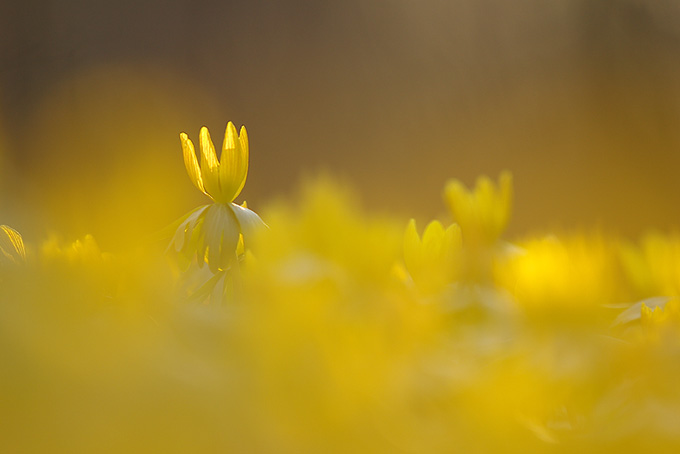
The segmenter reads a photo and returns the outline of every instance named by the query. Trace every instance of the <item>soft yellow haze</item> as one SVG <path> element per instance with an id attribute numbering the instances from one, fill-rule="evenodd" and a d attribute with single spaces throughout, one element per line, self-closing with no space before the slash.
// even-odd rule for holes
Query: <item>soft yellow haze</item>
<path id="1" fill-rule="evenodd" d="M 23 138 L 26 148 L 41 151 L 17 167 L 22 184 L 13 195 L 27 207 L 25 211 L 33 221 L 28 235 L 38 238 L 50 232 L 58 233 L 73 239 L 91 233 L 105 246 L 116 249 L 129 245 L 132 239 L 141 235 L 152 235 L 182 215 L 200 197 L 192 197 L 191 185 L 186 179 L 181 161 L 177 162 L 177 133 L 193 106 L 185 98 L 202 99 L 200 93 L 181 80 L 150 66 L 105 65 L 75 75 L 54 88 L 35 112 L 31 125 L 32 135 Z M 210 105 L 204 103 L 202 110 Z"/>
<path id="2" fill-rule="evenodd" d="M 678 209 L 680 148 L 680 4 L 673 0 L 516 0 L 281 2 L 188 1 L 70 2 L 28 0 L 0 5 L 0 453 L 424 453 L 611 454 L 680 452 L 680 218 Z"/>
<path id="3" fill-rule="evenodd" d="M 212 278 L 199 264 L 210 257 L 197 257 L 183 273 L 149 240 L 115 255 L 103 251 L 92 236 L 71 243 L 54 237 L 28 252 L 26 263 L 0 268 L 0 323 L 5 371 L 0 378 L 6 396 L 0 414 L 0 434 L 7 450 L 29 452 L 279 452 L 444 452 L 627 453 L 645 449 L 671 453 L 680 446 L 680 435 L 673 416 L 679 409 L 677 303 L 658 298 L 636 301 L 635 279 L 626 277 L 616 237 L 579 235 L 529 239 L 510 246 L 503 237 L 484 247 L 433 221 L 421 237 L 412 222 L 365 211 L 356 195 L 325 177 L 308 181 L 297 194 L 258 210 L 271 228 L 260 230 L 239 254 L 238 264 L 219 271 L 233 284 L 223 287 L 224 298 L 215 298 L 191 285 Z M 425 288 L 418 285 L 419 263 L 442 275 Z M 448 272 L 449 250 L 465 250 L 459 274 Z M 493 275 L 478 272 L 480 263 L 495 267 Z"/>
<path id="4" fill-rule="evenodd" d="M 680 223 L 675 205 L 680 138 L 676 125 L 680 102 L 680 62 L 678 55 L 680 12 L 675 0 L 624 0 L 597 2 L 590 0 L 484 0 L 393 2 L 350 0 L 341 3 L 296 1 L 262 2 L 207 1 L 199 8 L 187 0 L 66 4 L 48 0 L 46 8 L 30 2 L 4 4 L 2 51 L 6 58 L 0 84 L 0 114 L 8 140 L 8 159 L 25 174 L 71 131 L 93 131 L 120 130 L 138 146 L 170 150 L 177 131 L 195 132 L 204 124 L 214 130 L 224 128 L 225 118 L 248 125 L 261 153 L 253 157 L 254 172 L 247 199 L 256 204 L 282 192 L 290 194 L 301 174 L 329 168 L 355 183 L 372 209 L 386 209 L 424 224 L 443 210 L 438 201 L 424 196 L 441 190 L 441 182 L 453 177 L 470 186 L 480 174 L 495 176 L 503 169 L 513 170 L 520 199 L 509 227 L 513 233 L 599 225 L 635 237 L 651 227 L 669 229 Z M 114 134 L 97 134 L 97 138 L 72 142 L 66 155 L 107 162 L 113 155 L 100 141 L 115 141 Z M 48 111 L 49 121 L 33 119 L 60 92 L 59 112 Z M 58 122 L 58 133 L 43 138 L 42 125 Z M 137 114 L 148 128 L 126 127 Z M 141 146 L 138 128 L 155 135 Z M 134 109 L 122 109 L 121 103 L 139 99 Z M 92 128 L 99 118 L 108 128 Z M 80 178 L 66 169 L 70 182 Z"/>

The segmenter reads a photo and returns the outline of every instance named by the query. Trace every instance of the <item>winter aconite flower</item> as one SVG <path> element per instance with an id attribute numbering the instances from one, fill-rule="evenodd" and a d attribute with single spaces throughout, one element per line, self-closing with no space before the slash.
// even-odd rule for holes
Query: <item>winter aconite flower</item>
<path id="1" fill-rule="evenodd" d="M 600 311 L 603 305 L 614 304 L 622 298 L 619 294 L 620 287 L 617 283 L 617 269 L 613 259 L 614 255 L 612 246 L 601 237 L 577 235 L 559 238 L 552 235 L 542 238 L 535 238 L 518 243 L 519 249 L 512 255 L 499 259 L 495 268 L 496 284 L 505 288 L 513 294 L 518 305 L 529 312 L 563 316 L 568 313 L 581 315 L 586 319 L 595 312 Z"/>
<path id="2" fill-rule="evenodd" d="M 460 226 L 467 240 L 475 243 L 491 245 L 497 241 L 507 226 L 511 215 L 513 189 L 512 176 L 508 171 L 501 173 L 497 186 L 487 177 L 480 177 L 477 181 L 474 190 L 468 190 L 459 180 L 453 179 L 447 182 L 444 192 L 444 198 L 455 220 Z"/>
<path id="3" fill-rule="evenodd" d="M 180 136 L 186 169 L 193 184 L 206 195 L 212 199 L 215 203 L 197 208 L 186 217 L 176 231 L 173 241 L 174 247 L 186 257 L 196 254 L 199 267 L 206 261 L 213 273 L 227 269 L 235 256 L 240 236 L 247 236 L 254 229 L 265 225 L 259 216 L 244 205 L 238 205 L 232 202 L 240 193 L 245 183 L 248 169 L 249 147 L 246 129 L 243 126 L 238 134 L 233 123 L 229 122 L 226 128 L 224 140 L 219 161 L 207 127 L 202 127 L 200 131 L 200 166 L 196 154 L 194 144 L 184 132 Z"/>
<path id="4" fill-rule="evenodd" d="M 461 230 L 457 224 L 451 224 L 446 230 L 439 221 L 432 221 L 426 228 L 421 238 L 417 232 L 415 220 L 411 219 L 404 234 L 404 260 L 406 267 L 414 282 L 419 289 L 426 293 L 435 293 L 441 291 L 447 284 L 454 282 L 461 251 Z"/>

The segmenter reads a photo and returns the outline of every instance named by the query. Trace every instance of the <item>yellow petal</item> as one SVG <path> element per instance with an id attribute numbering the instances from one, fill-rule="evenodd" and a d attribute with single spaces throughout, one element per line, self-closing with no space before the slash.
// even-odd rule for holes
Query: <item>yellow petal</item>
<path id="1" fill-rule="evenodd" d="M 200 165 L 203 182 L 206 191 L 214 200 L 218 200 L 221 193 L 219 183 L 219 164 L 213 143 L 210 137 L 208 129 L 204 126 L 200 131 L 201 164 Z"/>
<path id="2" fill-rule="evenodd" d="M 444 235 L 444 229 L 441 223 L 436 220 L 432 220 L 427 226 L 424 231 L 422 240 L 425 247 L 429 247 L 430 244 L 434 244 L 441 243 Z"/>
<path id="3" fill-rule="evenodd" d="M 449 226 L 446 230 L 444 236 L 444 242 L 443 246 L 445 253 L 449 257 L 453 257 L 460 253 L 462 246 L 462 236 L 460 227 L 454 223 Z"/>
<path id="4" fill-rule="evenodd" d="M 404 260 L 407 270 L 412 274 L 420 268 L 421 259 L 420 258 L 420 250 L 421 243 L 420 238 L 417 232 L 415 219 L 411 219 L 409 222 L 404 235 Z"/>
<path id="5" fill-rule="evenodd" d="M 249 156 L 249 144 L 247 132 L 245 126 L 241 126 L 239 133 L 239 140 L 244 153 L 247 158 Z M 246 165 L 247 163 L 247 159 L 246 160 Z"/>
<path id="6" fill-rule="evenodd" d="M 224 199 L 223 203 L 231 202 L 237 197 L 245 184 L 248 166 L 248 151 L 247 134 L 244 127 L 241 128 L 242 137 L 238 137 L 236 129 L 233 123 L 229 122 L 226 128 L 221 157 L 220 168 L 220 182 Z"/>
<path id="7" fill-rule="evenodd" d="M 180 138 L 182 146 L 185 166 L 191 181 L 196 187 L 204 193 L 206 193 L 201 175 L 201 173 L 196 155 L 194 146 L 192 142 L 188 137 L 186 133 L 181 133 Z"/>
<path id="8" fill-rule="evenodd" d="M 442 250 L 444 237 L 444 229 L 442 225 L 439 221 L 434 220 L 428 224 L 423 234 L 422 240 L 423 260 L 429 263 L 434 263 L 440 260 L 442 254 Z"/>
<path id="9" fill-rule="evenodd" d="M 243 188 L 245 184 L 247 177 L 249 162 L 249 144 L 247 132 L 245 126 L 241 126 L 239 133 L 239 139 L 243 164 L 241 170 L 242 175 L 241 177 L 241 182 L 236 192 L 234 198 L 238 196 Z"/>
<path id="10" fill-rule="evenodd" d="M 452 248 L 457 249 L 462 246 L 462 237 L 461 230 L 458 224 L 453 223 L 446 229 L 445 236 L 445 240 Z"/>
<path id="11" fill-rule="evenodd" d="M 501 173 L 498 185 L 486 176 L 478 178 L 474 190 L 467 190 L 458 180 L 450 180 L 445 187 L 445 199 L 455 220 L 466 234 L 466 239 L 472 244 L 494 244 L 506 228 L 510 217 L 512 201 L 512 176 L 508 171 Z"/>
<path id="12" fill-rule="evenodd" d="M 474 220 L 473 207 L 474 203 L 464 185 L 458 180 L 452 179 L 447 182 L 444 193 L 445 199 L 453 217 L 456 221 L 464 230 L 474 225 Z"/>
<path id="13" fill-rule="evenodd" d="M 6 225 L 0 225 L 0 263 L 5 262 L 13 263 L 23 261 L 25 261 L 25 249 L 22 237 L 17 231 Z"/>

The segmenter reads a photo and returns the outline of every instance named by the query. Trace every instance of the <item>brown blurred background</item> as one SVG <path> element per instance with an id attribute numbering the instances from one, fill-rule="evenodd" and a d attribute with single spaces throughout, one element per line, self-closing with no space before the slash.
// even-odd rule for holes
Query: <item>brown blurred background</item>
<path id="1" fill-rule="evenodd" d="M 670 228 L 680 223 L 678 170 L 680 166 L 680 3 L 673 0 L 447 0 L 243 1 L 175 1 L 5 0 L 0 5 L 0 220 L 38 238 L 51 229 L 78 234 L 93 232 L 107 245 L 135 231 L 151 231 L 205 201 L 184 175 L 178 136 L 181 130 L 196 138 L 201 125 L 206 124 L 219 142 L 226 120 L 247 125 L 251 142 L 251 172 L 243 194 L 254 209 L 276 196 L 290 194 L 301 176 L 323 168 L 357 185 L 369 209 L 424 219 L 443 214 L 441 191 L 446 178 L 457 177 L 469 184 L 480 174 L 497 175 L 502 168 L 514 171 L 517 202 L 511 232 L 517 234 L 542 228 L 596 226 L 633 236 L 651 227 Z"/>

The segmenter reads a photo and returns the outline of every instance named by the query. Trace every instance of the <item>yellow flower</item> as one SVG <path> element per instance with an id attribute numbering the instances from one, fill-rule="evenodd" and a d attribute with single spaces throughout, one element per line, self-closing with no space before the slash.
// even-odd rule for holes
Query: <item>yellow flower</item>
<path id="1" fill-rule="evenodd" d="M 219 161 L 207 128 L 202 126 L 200 133 L 200 167 L 196 154 L 194 145 L 185 133 L 180 134 L 186 169 L 193 184 L 216 203 L 202 206 L 187 215 L 176 231 L 173 241 L 176 251 L 182 251 L 186 257 L 196 254 L 199 266 L 206 262 L 213 273 L 226 269 L 234 258 L 241 234 L 248 236 L 251 231 L 265 225 L 258 215 L 243 205 L 238 205 L 232 202 L 240 193 L 245 183 L 248 167 L 249 148 L 246 130 L 243 126 L 238 134 L 233 123 L 228 122 Z"/>
<path id="2" fill-rule="evenodd" d="M 192 183 L 205 194 L 212 198 L 215 202 L 225 204 L 232 202 L 240 193 L 245 183 L 248 168 L 249 148 L 246 129 L 243 125 L 238 135 L 234 124 L 230 121 L 227 125 L 220 160 L 218 161 L 214 145 L 210 137 L 208 129 L 204 126 L 200 131 L 200 139 L 201 161 L 199 166 L 193 143 L 188 137 L 186 133 L 181 133 L 180 137 L 182 145 L 185 165 Z"/>
<path id="3" fill-rule="evenodd" d="M 17 231 L 6 225 L 0 225 L 0 265 L 5 264 L 10 264 L 24 262 L 25 260 L 25 250 L 22 236 Z"/>
<path id="4" fill-rule="evenodd" d="M 513 190 L 512 183 L 512 175 L 506 171 L 500 174 L 498 187 L 489 178 L 484 176 L 479 178 L 473 191 L 468 190 L 460 181 L 453 179 L 447 182 L 444 192 L 444 198 L 455 220 L 460 226 L 466 238 L 466 243 L 473 243 L 492 244 L 496 242 L 507 226 L 511 214 Z"/>
<path id="5" fill-rule="evenodd" d="M 559 238 L 552 236 L 532 239 L 518 244 L 520 248 L 513 254 L 497 261 L 494 270 L 497 284 L 511 292 L 519 305 L 529 312 L 554 315 L 576 314 L 585 318 L 602 309 L 603 305 L 614 304 L 621 300 L 620 280 L 615 265 L 612 245 L 599 236 L 576 236 Z"/>
<path id="6" fill-rule="evenodd" d="M 394 283 L 389 271 L 400 256 L 403 230 L 399 223 L 383 216 L 365 216 L 360 207 L 360 202 L 348 187 L 337 181 L 324 176 L 304 182 L 293 203 L 278 203 L 270 206 L 266 213 L 268 222 L 277 227 L 264 231 L 250 240 L 262 273 L 266 269 L 274 275 L 295 285 L 326 280 L 345 284 L 352 280 L 371 286 Z"/>
<path id="7" fill-rule="evenodd" d="M 426 228 L 421 239 L 417 231 L 415 220 L 411 219 L 404 234 L 404 262 L 414 282 L 420 290 L 426 293 L 436 293 L 455 280 L 461 249 L 461 230 L 457 224 L 453 224 L 445 229 L 439 221 L 432 221 Z"/>
<path id="8" fill-rule="evenodd" d="M 89 234 L 69 244 L 65 244 L 59 240 L 55 235 L 43 243 L 41 250 L 42 259 L 46 262 L 61 262 L 65 264 L 93 267 L 110 260 L 110 256 L 102 252 L 99 247 L 93 236 Z"/>

